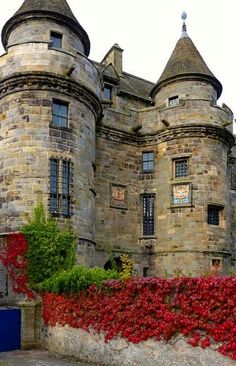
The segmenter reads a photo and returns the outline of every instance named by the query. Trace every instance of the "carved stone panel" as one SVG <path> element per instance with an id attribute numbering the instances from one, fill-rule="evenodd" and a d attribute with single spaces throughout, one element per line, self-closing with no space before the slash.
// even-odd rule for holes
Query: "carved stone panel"
<path id="1" fill-rule="evenodd" d="M 190 205 L 191 203 L 191 187 L 190 183 L 186 183 L 188 184 L 183 184 L 173 185 L 172 201 L 172 205 L 179 206 L 186 205 Z"/>
<path id="2" fill-rule="evenodd" d="M 126 209 L 127 209 L 127 191 L 126 186 L 112 183 L 110 186 L 110 206 L 115 208 Z"/>

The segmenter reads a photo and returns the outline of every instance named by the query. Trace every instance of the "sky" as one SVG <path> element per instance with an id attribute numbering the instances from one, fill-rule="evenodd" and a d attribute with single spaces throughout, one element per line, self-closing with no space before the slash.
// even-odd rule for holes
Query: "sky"
<path id="1" fill-rule="evenodd" d="M 115 42 L 124 50 L 123 57 L 123 67 L 125 71 L 151 81 L 156 82 L 160 76 L 180 36 L 182 24 L 181 15 L 184 10 L 188 16 L 186 22 L 188 34 L 201 54 L 210 69 L 223 85 L 223 93 L 217 104 L 226 103 L 232 110 L 236 116 L 236 45 L 235 36 L 236 0 L 230 0 L 180 0 L 71 0 L 67 0 L 74 14 L 89 36 L 91 43 L 90 59 L 100 61 Z M 0 22 L 1 29 L 6 22 L 22 4 L 23 0 L 11 0 L 1 7 Z"/>

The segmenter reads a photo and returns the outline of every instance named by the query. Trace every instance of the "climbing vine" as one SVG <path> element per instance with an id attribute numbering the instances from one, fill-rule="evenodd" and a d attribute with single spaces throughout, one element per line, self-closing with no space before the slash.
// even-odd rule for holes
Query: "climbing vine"
<path id="1" fill-rule="evenodd" d="M 204 348 L 214 345 L 219 352 L 236 360 L 236 277 L 215 277 L 193 278 L 182 277 L 173 279 L 149 278 L 132 279 L 124 281 L 111 280 L 102 287 L 91 286 L 87 292 L 81 292 L 76 296 L 68 296 L 48 293 L 44 296 L 43 305 L 43 315 L 46 324 L 53 326 L 57 324 L 64 326 L 65 325 L 86 330 L 93 330 L 104 334 L 107 341 L 118 336 L 125 338 L 131 342 L 136 343 L 152 338 L 156 340 L 169 340 L 177 334 L 182 334 L 192 346 L 200 346 Z"/>
<path id="2" fill-rule="evenodd" d="M 29 298 L 34 298 L 34 293 L 30 289 L 28 285 L 27 262 L 27 257 L 28 245 L 27 241 L 25 237 L 22 233 L 17 233 L 13 234 L 10 234 L 5 237 L 4 243 L 1 247 L 0 255 L 0 259 L 7 270 L 9 276 L 11 280 L 13 291 L 17 293 L 25 294 Z"/>

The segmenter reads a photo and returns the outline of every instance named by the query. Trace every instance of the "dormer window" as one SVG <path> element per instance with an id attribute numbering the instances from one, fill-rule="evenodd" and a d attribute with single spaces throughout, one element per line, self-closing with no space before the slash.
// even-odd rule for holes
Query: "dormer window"
<path id="1" fill-rule="evenodd" d="M 51 32 L 50 35 L 50 41 L 51 47 L 56 48 L 62 48 L 62 34 L 54 32 Z"/>
<path id="2" fill-rule="evenodd" d="M 112 99 L 112 89 L 113 89 L 112 85 L 108 84 L 105 84 L 104 87 L 103 91 L 103 95 L 104 99 L 109 100 L 111 101 Z"/>
<path id="3" fill-rule="evenodd" d="M 179 105 L 179 98 L 178 96 L 174 96 L 174 97 L 169 98 L 168 103 L 169 107 L 171 107 Z"/>

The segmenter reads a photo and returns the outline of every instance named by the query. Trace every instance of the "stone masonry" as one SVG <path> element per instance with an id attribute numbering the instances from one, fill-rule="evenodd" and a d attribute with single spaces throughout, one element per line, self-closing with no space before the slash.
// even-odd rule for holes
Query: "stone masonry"
<path id="1" fill-rule="evenodd" d="M 235 219 L 236 159 L 234 137 L 231 132 L 233 118 L 231 110 L 225 105 L 221 107 L 216 104 L 223 87 L 207 66 L 184 28 L 173 52 L 156 85 L 123 71 L 122 56 L 123 50 L 115 43 L 100 63 L 89 59 L 90 42 L 87 34 L 74 16 L 66 0 L 54 1 L 44 0 L 38 5 L 34 0 L 25 0 L 20 8 L 8 21 L 2 31 L 2 41 L 6 51 L 0 58 L 0 121 L 1 125 L 0 142 L 0 235 L 17 232 L 32 214 L 33 209 L 39 201 L 43 202 L 48 214 L 56 217 L 61 225 L 72 225 L 78 239 L 77 262 L 93 266 L 108 265 L 110 253 L 117 257 L 127 252 L 134 261 L 135 274 L 144 275 L 173 275 L 177 270 L 196 275 L 216 270 L 225 273 L 232 269 L 235 257 L 236 224 Z M 145 169 L 145 156 L 151 156 L 151 169 Z M 54 123 L 54 103 L 60 106 Z M 70 165 L 70 172 L 63 170 L 61 163 Z M 51 161 L 59 163 L 57 170 L 52 170 Z M 60 108 L 67 108 L 67 115 L 61 116 Z M 66 120 L 65 126 L 59 124 Z"/>

